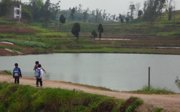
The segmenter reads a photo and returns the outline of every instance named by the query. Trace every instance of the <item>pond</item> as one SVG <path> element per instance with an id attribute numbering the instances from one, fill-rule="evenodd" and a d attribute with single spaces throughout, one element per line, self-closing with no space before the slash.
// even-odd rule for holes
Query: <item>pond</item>
<path id="1" fill-rule="evenodd" d="M 148 67 L 151 67 L 151 85 L 155 87 L 166 88 L 178 93 L 180 93 L 180 91 L 175 84 L 175 80 L 177 76 L 180 76 L 180 56 L 176 55 L 161 55 L 139 54 L 118 54 L 84 53 L 60 53 L 58 54 L 32 55 L 18 56 L 12 56 L 0 57 L 0 70 L 12 70 L 14 67 L 14 63 L 17 62 L 22 70 L 23 75 L 30 76 L 34 76 L 33 71 L 34 63 L 38 60 L 42 64 L 43 68 L 47 70 L 46 78 L 53 80 L 61 80 L 69 82 L 72 82 L 97 86 L 109 88 L 114 90 L 125 91 L 135 90 L 140 89 L 144 86 L 148 84 Z"/>

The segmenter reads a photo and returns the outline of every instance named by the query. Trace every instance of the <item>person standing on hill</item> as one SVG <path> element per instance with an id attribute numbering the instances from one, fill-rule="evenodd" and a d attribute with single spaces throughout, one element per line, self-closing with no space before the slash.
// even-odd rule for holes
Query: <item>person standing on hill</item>
<path id="1" fill-rule="evenodd" d="M 42 88 L 43 84 L 43 81 L 42 80 L 44 73 L 43 68 L 42 70 L 41 64 L 38 64 L 38 66 L 35 71 L 36 82 L 36 86 L 39 87 L 39 84 Z"/>
<path id="2" fill-rule="evenodd" d="M 15 65 L 15 68 L 13 70 L 13 74 L 14 82 L 15 84 L 19 84 L 19 78 L 22 77 L 21 70 L 18 66 L 18 63 L 13 64 Z"/>

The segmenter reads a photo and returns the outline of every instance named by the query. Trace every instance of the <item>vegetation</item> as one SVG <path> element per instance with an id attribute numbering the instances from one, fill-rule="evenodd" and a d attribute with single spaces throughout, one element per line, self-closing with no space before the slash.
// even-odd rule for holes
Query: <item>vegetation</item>
<path id="1" fill-rule="evenodd" d="M 137 93 L 150 94 L 173 94 L 175 93 L 171 91 L 166 89 L 158 88 L 150 87 L 150 88 L 146 86 L 144 87 L 140 90 L 135 91 L 133 91 Z"/>
<path id="2" fill-rule="evenodd" d="M 11 75 L 12 75 L 11 71 L 5 70 L 4 71 L 0 71 L 0 74 Z"/>
<path id="3" fill-rule="evenodd" d="M 104 31 L 102 24 L 99 24 L 98 26 L 99 38 L 101 39 L 102 34 Z"/>
<path id="4" fill-rule="evenodd" d="M 163 112 L 163 109 L 161 108 L 157 108 L 153 109 L 153 112 Z"/>
<path id="5" fill-rule="evenodd" d="M 80 24 L 78 23 L 74 23 L 72 28 L 71 33 L 75 36 L 78 41 L 79 39 L 80 28 Z"/>
<path id="6" fill-rule="evenodd" d="M 0 12 L 0 42 L 5 41 L 14 43 L 14 46 L 7 46 L 1 45 L 0 48 L 2 50 L 7 48 L 15 52 L 12 55 L 18 54 L 16 53 L 19 52 L 26 54 L 48 53 L 61 52 L 70 52 L 79 53 L 83 52 L 87 53 L 91 52 L 92 53 L 138 53 L 173 54 L 180 54 L 179 48 L 180 46 L 180 41 L 179 37 L 180 33 L 179 25 L 180 15 L 179 11 L 174 12 L 174 9 L 171 9 L 171 15 L 170 12 L 162 12 L 166 9 L 165 4 L 168 8 L 172 8 L 171 0 L 170 3 L 164 2 L 164 0 L 146 0 L 146 4 L 143 9 L 139 9 L 138 18 L 134 18 L 135 11 L 138 9 L 132 2 L 129 7 L 130 11 L 130 15 L 124 15 L 120 14 L 119 17 L 115 16 L 109 15 L 104 11 L 97 9 L 93 11 L 87 10 L 82 9 L 81 5 L 71 8 L 67 10 L 60 10 L 60 2 L 52 4 L 50 0 L 46 0 L 44 3 L 42 0 L 30 0 L 30 3 L 22 3 L 22 15 L 23 15 L 21 23 L 14 21 L 10 19 L 4 14 Z M 9 7 L 13 3 L 12 0 L 7 0 L 9 1 L 1 0 L 0 5 L 4 7 Z M 100 40 L 95 39 L 98 34 L 104 38 Z M 72 36 L 75 36 L 78 42 L 73 39 Z M 8 11 L 4 11 L 8 16 Z M 172 18 L 169 20 L 169 16 Z M 7 10 L 6 8 L 2 10 Z M 147 20 L 146 18 L 151 19 Z M 89 38 L 93 37 L 94 39 Z"/>
<path id="7" fill-rule="evenodd" d="M 132 98 L 128 99 L 125 103 L 123 100 L 117 100 L 112 98 L 90 94 L 85 93 L 78 91 L 72 91 L 60 89 L 52 89 L 50 88 L 40 89 L 28 86 L 15 85 L 13 84 L 1 83 L 0 86 L 0 110 L 4 112 L 6 111 L 11 112 L 25 111 L 28 112 L 40 112 L 38 111 L 49 112 L 51 111 L 56 112 L 63 112 L 67 111 L 74 112 L 100 112 L 104 111 L 109 112 L 116 112 L 122 109 L 122 108 L 126 111 L 119 111 L 122 112 L 134 112 L 135 109 L 143 103 L 140 99 L 136 98 Z"/>

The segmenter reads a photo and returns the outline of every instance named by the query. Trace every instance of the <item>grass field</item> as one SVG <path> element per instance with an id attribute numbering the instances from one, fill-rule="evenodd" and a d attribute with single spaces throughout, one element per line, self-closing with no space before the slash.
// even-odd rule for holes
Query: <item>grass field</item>
<path id="1" fill-rule="evenodd" d="M 76 40 L 70 32 L 73 23 L 69 22 L 63 25 L 62 25 L 59 30 L 58 23 L 52 23 L 49 28 L 44 28 L 39 24 L 28 24 L 11 22 L 7 20 L 0 18 L 0 42 L 11 42 L 15 44 L 13 48 L 8 46 L 2 46 L 0 43 L 0 49 L 2 50 L 7 47 L 13 51 L 20 52 L 24 54 L 52 53 L 68 52 L 75 53 L 82 53 L 80 52 L 87 53 L 133 53 L 168 54 L 180 54 L 180 15 L 178 11 L 176 17 L 175 15 L 175 20 L 171 21 L 167 21 L 167 15 L 162 16 L 161 18 L 152 23 L 146 22 L 122 23 L 124 24 L 118 23 L 104 23 L 103 25 L 104 27 L 103 40 L 95 40 L 91 38 L 91 30 L 97 30 L 98 24 L 92 23 L 88 23 L 80 22 L 81 26 L 81 30 L 80 37 L 79 41 Z M 121 40 L 105 40 L 107 39 L 123 39 Z"/>
<path id="2" fill-rule="evenodd" d="M 55 112 L 134 112 L 135 109 L 140 106 L 143 102 L 141 99 L 134 97 L 129 98 L 127 101 L 116 99 L 109 97 L 85 93 L 78 91 L 73 91 L 60 89 L 44 88 L 36 88 L 29 86 L 13 85 L 15 84 L 0 83 L 0 111 L 3 112 Z"/>

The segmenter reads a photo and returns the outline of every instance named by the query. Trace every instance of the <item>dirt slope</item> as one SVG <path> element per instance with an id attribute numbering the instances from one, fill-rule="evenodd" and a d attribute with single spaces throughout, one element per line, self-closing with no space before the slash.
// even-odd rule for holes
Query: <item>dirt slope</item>
<path id="1" fill-rule="evenodd" d="M 44 87 L 59 88 L 67 89 L 71 90 L 84 91 L 84 92 L 108 96 L 122 99 L 126 99 L 132 96 L 138 97 L 144 100 L 145 106 L 144 104 L 141 108 L 141 112 L 144 107 L 144 111 L 142 112 L 149 112 L 151 111 L 147 109 L 150 107 L 160 107 L 165 109 L 166 111 L 167 112 L 180 112 L 180 94 L 170 95 L 152 95 L 136 94 L 124 92 L 110 91 L 106 90 L 102 90 L 97 88 L 86 86 L 76 84 L 68 83 L 60 81 L 56 81 L 44 80 Z M 35 79 L 27 77 L 22 77 L 24 78 L 20 79 L 20 84 L 27 85 L 35 86 Z M 12 77 L 10 76 L 0 74 L 0 82 L 7 82 L 11 83 L 14 81 Z"/>

